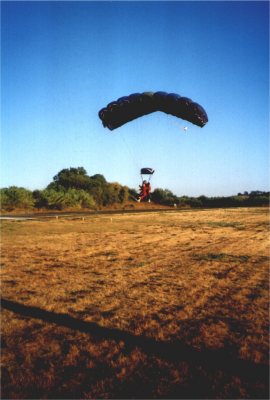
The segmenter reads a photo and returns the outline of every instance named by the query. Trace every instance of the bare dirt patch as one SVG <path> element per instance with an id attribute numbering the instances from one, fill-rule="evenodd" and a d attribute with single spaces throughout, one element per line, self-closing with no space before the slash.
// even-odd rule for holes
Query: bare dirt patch
<path id="1" fill-rule="evenodd" d="M 2 398 L 261 398 L 268 397 L 268 353 L 269 255 L 268 210 L 257 208 L 160 212 L 139 214 L 93 215 L 80 220 L 58 219 L 35 221 L 2 221 L 2 366 Z"/>

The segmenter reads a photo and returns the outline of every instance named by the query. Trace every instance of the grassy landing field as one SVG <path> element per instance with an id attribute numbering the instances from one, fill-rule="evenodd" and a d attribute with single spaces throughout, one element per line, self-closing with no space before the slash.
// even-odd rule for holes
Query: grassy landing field
<path id="1" fill-rule="evenodd" d="M 176 398 L 219 398 L 268 398 L 269 250 L 269 214 L 266 208 L 241 208 L 235 209 L 193 210 L 132 214 L 94 215 L 79 219 L 66 218 L 22 221 L 2 221 L 2 269 L 2 398 L 17 399 Z"/>

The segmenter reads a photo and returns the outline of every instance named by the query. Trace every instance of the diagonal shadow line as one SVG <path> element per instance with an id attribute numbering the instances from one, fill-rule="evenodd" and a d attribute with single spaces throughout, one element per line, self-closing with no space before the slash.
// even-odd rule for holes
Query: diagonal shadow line
<path id="1" fill-rule="evenodd" d="M 138 347 L 142 349 L 147 355 L 154 355 L 173 362 L 187 361 L 192 366 L 200 366 L 215 371 L 219 369 L 251 380 L 257 380 L 268 383 L 269 371 L 269 366 L 264 364 L 259 364 L 249 361 L 239 359 L 233 352 L 235 349 L 226 348 L 219 350 L 215 350 L 203 349 L 202 351 L 196 350 L 190 346 L 181 343 L 177 341 L 166 342 L 132 334 L 115 328 L 108 328 L 99 326 L 98 324 L 77 319 L 66 314 L 59 313 L 43 310 L 37 307 L 28 306 L 9 300 L 1 298 L 1 307 L 5 309 L 27 317 L 40 319 L 44 321 L 92 335 L 100 339 L 110 339 L 118 341 L 124 341 L 127 349 Z"/>

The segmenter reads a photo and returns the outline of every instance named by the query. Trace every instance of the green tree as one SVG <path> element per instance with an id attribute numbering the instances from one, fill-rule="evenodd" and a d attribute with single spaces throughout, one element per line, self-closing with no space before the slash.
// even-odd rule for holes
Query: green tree
<path id="1" fill-rule="evenodd" d="M 202 205 L 202 201 L 197 198 L 192 197 L 188 199 L 187 204 L 191 207 L 197 208 L 201 208 L 203 204 Z"/>
<path id="2" fill-rule="evenodd" d="M 71 167 L 72 168 L 61 170 L 58 174 L 54 176 L 53 181 L 47 187 L 47 189 L 51 189 L 57 191 L 66 191 L 70 189 L 83 190 L 89 194 L 97 205 L 102 206 L 105 200 L 106 204 L 108 195 L 106 192 L 108 184 L 105 178 L 102 174 L 96 174 L 92 176 L 88 176 L 86 170 L 82 167 L 75 168 Z"/>
<path id="3" fill-rule="evenodd" d="M 103 204 L 104 206 L 109 205 L 111 205 L 115 203 L 121 203 L 125 200 L 126 196 L 126 191 L 123 186 L 122 186 L 118 183 L 108 183 L 104 189 L 103 198 Z"/>
<path id="4" fill-rule="evenodd" d="M 172 193 L 169 189 L 164 189 L 158 188 L 154 190 L 151 196 L 152 200 L 156 203 L 164 205 L 168 205 L 171 206 L 175 204 L 179 204 L 179 200 L 177 196 Z"/>
<path id="5" fill-rule="evenodd" d="M 53 189 L 57 190 L 68 189 L 72 188 L 77 189 L 89 190 L 91 187 L 91 178 L 87 174 L 86 170 L 82 167 L 75 168 L 71 167 L 72 168 L 61 170 L 58 174 L 54 176 L 52 183 L 48 185 L 47 189 Z"/>
<path id="6" fill-rule="evenodd" d="M 28 209 L 33 207 L 34 205 L 34 199 L 31 191 L 27 189 L 20 187 L 15 186 L 11 186 L 11 187 L 0 189 L 1 201 L 1 208 L 10 211 L 14 209 L 19 208 Z"/>
<path id="7" fill-rule="evenodd" d="M 119 191 L 119 195 L 118 195 L 120 203 L 123 203 L 129 199 L 129 188 L 126 186 L 121 186 L 120 190 Z"/>
<path id="8" fill-rule="evenodd" d="M 130 189 L 128 189 L 128 200 L 133 200 L 133 201 L 137 199 L 138 197 L 138 193 L 136 189 L 132 188 Z"/>
<path id="9" fill-rule="evenodd" d="M 92 181 L 95 181 L 101 184 L 106 184 L 107 182 L 105 178 L 102 174 L 96 174 L 90 177 Z"/>
<path id="10" fill-rule="evenodd" d="M 35 202 L 35 206 L 38 208 L 45 208 L 55 210 L 60 210 L 64 209 L 65 205 L 64 200 L 65 195 L 65 191 L 56 190 L 51 188 L 47 188 L 47 189 L 40 191 L 35 191 L 34 194 Z"/>

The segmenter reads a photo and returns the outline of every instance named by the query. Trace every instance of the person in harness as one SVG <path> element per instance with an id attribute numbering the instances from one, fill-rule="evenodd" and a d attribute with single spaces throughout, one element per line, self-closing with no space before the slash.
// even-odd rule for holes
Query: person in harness
<path id="1" fill-rule="evenodd" d="M 151 188 L 150 182 L 147 182 L 146 185 L 146 195 L 145 197 L 146 201 L 151 202 L 150 198 Z"/>
<path id="2" fill-rule="evenodd" d="M 137 201 L 139 202 L 144 201 L 148 201 L 148 202 L 152 201 L 150 199 L 151 188 L 150 181 L 151 177 L 155 171 L 151 168 L 143 168 L 141 169 L 142 185 L 139 186 L 140 190 L 139 196 Z M 149 175 L 148 183 L 144 178 L 143 180 L 143 175 Z"/>
<path id="3" fill-rule="evenodd" d="M 147 191 L 147 182 L 144 180 L 143 179 L 142 185 L 139 185 L 140 191 L 138 200 L 140 201 L 144 199 L 146 197 Z"/>

